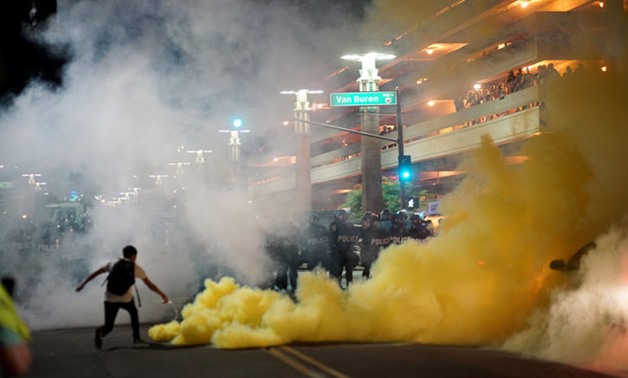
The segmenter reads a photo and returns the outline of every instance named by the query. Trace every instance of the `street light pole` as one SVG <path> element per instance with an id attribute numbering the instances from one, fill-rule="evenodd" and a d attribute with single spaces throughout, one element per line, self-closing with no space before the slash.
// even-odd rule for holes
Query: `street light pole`
<path id="1" fill-rule="evenodd" d="M 397 92 L 396 118 L 397 132 L 398 159 L 398 164 L 401 164 L 401 159 L 404 155 L 403 123 L 402 120 L 401 100 L 400 95 L 398 89 Z M 406 205 L 405 192 L 405 181 L 400 178 L 399 177 L 400 196 L 400 209 L 405 209 Z"/>
<path id="2" fill-rule="evenodd" d="M 229 140 L 228 145 L 229 154 L 230 158 L 235 165 L 238 166 L 240 161 L 240 149 L 241 143 L 238 130 L 230 130 L 230 136 Z"/>
<path id="3" fill-rule="evenodd" d="M 242 122 L 239 118 L 233 121 L 233 128 L 228 130 L 222 129 L 218 131 L 221 133 L 229 133 L 230 135 L 228 146 L 228 151 L 230 159 L 234 165 L 237 171 L 240 167 L 240 152 L 241 142 L 239 137 L 240 133 L 249 133 L 251 130 L 241 129 L 239 128 L 242 126 Z"/>
<path id="4" fill-rule="evenodd" d="M 381 177 L 381 142 L 373 138 L 361 138 L 361 145 L 362 167 L 361 167 L 363 191 L 362 202 L 362 207 L 363 211 L 374 211 L 378 212 L 383 210 L 384 206 Z M 378 91 L 381 78 L 376 67 L 376 61 L 394 59 L 393 55 L 372 52 L 362 55 L 346 55 L 341 58 L 361 62 L 360 76 L 357 80 L 359 84 L 359 90 L 363 92 Z M 379 107 L 376 106 L 360 107 L 361 115 L 361 125 L 362 131 L 372 134 L 379 134 Z"/>
<path id="5" fill-rule="evenodd" d="M 302 89 L 295 91 L 282 91 L 281 94 L 292 94 L 296 95 L 294 114 L 295 121 L 294 128 L 297 138 L 296 165 L 296 197 L 295 210 L 298 212 L 303 212 L 311 210 L 312 202 L 311 177 L 310 136 L 310 113 L 312 109 L 308 100 L 308 94 L 318 94 L 324 92 L 320 90 L 315 90 Z"/>

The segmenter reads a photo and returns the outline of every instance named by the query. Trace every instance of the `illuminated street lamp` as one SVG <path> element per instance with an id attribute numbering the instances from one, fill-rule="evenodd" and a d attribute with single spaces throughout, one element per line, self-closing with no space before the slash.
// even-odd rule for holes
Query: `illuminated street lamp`
<path id="1" fill-rule="evenodd" d="M 160 186 L 163 184 L 163 178 L 167 178 L 169 177 L 168 175 L 158 174 L 148 175 L 149 178 L 154 178 L 155 180 L 155 185 Z"/>
<path id="2" fill-rule="evenodd" d="M 189 154 L 196 154 L 195 161 L 197 164 L 201 164 L 205 163 L 205 160 L 204 155 L 207 154 L 214 152 L 211 150 L 206 150 L 200 149 L 198 150 L 187 150 L 188 155 Z"/>
<path id="3" fill-rule="evenodd" d="M 295 91 L 290 90 L 288 91 L 281 91 L 280 94 L 292 95 L 296 95 L 295 110 L 294 108 L 295 116 L 295 133 L 298 135 L 305 135 L 309 134 L 309 113 L 312 109 L 308 100 L 308 94 L 320 94 L 324 92 L 321 90 L 317 90 L 302 89 Z"/>
<path id="4" fill-rule="evenodd" d="M 360 76 L 357 80 L 360 85 L 360 91 L 379 91 L 378 83 L 382 80 L 378 73 L 378 69 L 376 67 L 376 61 L 381 60 L 390 60 L 396 58 L 395 55 L 371 52 L 363 55 L 351 54 L 342 56 L 341 59 L 356 61 L 361 62 Z"/>
<path id="5" fill-rule="evenodd" d="M 184 171 L 184 166 L 188 166 L 192 164 L 188 162 L 174 162 L 172 163 L 168 163 L 169 166 L 174 166 L 175 168 L 175 174 L 178 175 L 183 173 Z M 204 160 L 201 162 L 197 161 L 197 164 L 198 163 L 202 163 L 205 161 Z M 201 159 L 203 157 L 202 152 L 200 155 Z M 197 156 L 197 160 L 198 160 L 198 154 Z"/>
<path id="6" fill-rule="evenodd" d="M 23 176 L 21 177 L 26 177 L 29 185 L 34 186 L 36 183 L 36 179 L 37 177 L 41 177 L 42 175 L 38 173 L 26 173 L 21 175 Z"/>
<path id="7" fill-rule="evenodd" d="M 308 99 L 308 94 L 319 94 L 324 92 L 321 90 L 317 90 L 302 89 L 295 91 L 282 91 L 281 94 L 296 95 L 296 99 L 294 111 L 294 119 L 295 117 L 294 129 L 297 136 L 297 152 L 296 195 L 297 197 L 295 206 L 297 211 L 306 211 L 311 209 L 311 179 L 310 170 L 311 166 L 310 161 L 310 127 L 309 125 L 311 108 Z"/>
<path id="8" fill-rule="evenodd" d="M 362 209 L 365 211 L 381 211 L 384 207 L 381 178 L 381 143 L 378 139 L 372 138 L 361 138 L 361 153 L 362 161 L 361 168 L 363 192 L 362 201 Z M 370 92 L 379 90 L 379 82 L 382 81 L 375 63 L 379 60 L 390 60 L 395 58 L 394 55 L 372 52 L 362 55 L 345 55 L 341 57 L 343 59 L 361 62 L 360 76 L 357 80 L 360 92 Z M 361 127 L 363 132 L 379 135 L 379 107 L 375 106 L 361 107 Z"/>
<path id="9" fill-rule="evenodd" d="M 233 128 L 231 129 L 222 129 L 218 131 L 221 133 L 230 133 L 230 138 L 228 143 L 229 155 L 230 159 L 234 164 L 238 165 L 240 161 L 240 150 L 241 142 L 239 136 L 240 133 L 250 133 L 251 131 L 247 129 L 241 129 L 243 123 L 241 119 L 237 118 L 232 122 Z"/>

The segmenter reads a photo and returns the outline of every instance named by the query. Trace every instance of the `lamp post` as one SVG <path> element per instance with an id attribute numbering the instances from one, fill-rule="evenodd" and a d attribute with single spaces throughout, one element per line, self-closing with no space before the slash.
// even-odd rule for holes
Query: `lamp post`
<path id="1" fill-rule="evenodd" d="M 169 176 L 170 175 L 162 174 L 152 174 L 147 177 L 155 179 L 155 182 L 154 182 L 156 186 L 162 186 L 163 182 L 162 178 L 168 178 Z"/>
<path id="2" fill-rule="evenodd" d="M 224 133 L 229 133 L 230 135 L 228 146 L 229 156 L 231 161 L 235 164 L 236 168 L 239 168 L 240 160 L 240 152 L 241 142 L 239 136 L 240 133 L 249 133 L 251 130 L 240 129 L 243 124 L 242 120 L 236 119 L 232 122 L 233 128 L 228 130 L 224 129 L 218 131 Z"/>
<path id="3" fill-rule="evenodd" d="M 363 211 L 374 211 L 378 212 L 384 208 L 384 204 L 382 192 L 381 173 L 381 142 L 374 138 L 361 138 L 361 152 L 362 160 L 361 169 L 363 190 L 362 203 L 362 207 Z M 361 62 L 360 76 L 357 80 L 360 92 L 378 91 L 381 78 L 376 67 L 376 60 L 386 60 L 395 59 L 394 55 L 372 52 L 362 55 L 347 55 L 340 57 L 343 59 L 357 61 Z M 374 134 L 379 134 L 379 107 L 376 106 L 360 107 L 361 117 L 361 127 L 363 132 Z"/>
<path id="4" fill-rule="evenodd" d="M 294 130 L 297 137 L 296 166 L 296 211 L 303 212 L 311 210 L 312 201 L 311 184 L 310 144 L 310 127 L 309 125 L 311 108 L 308 99 L 308 94 L 319 94 L 324 92 L 320 90 L 301 89 L 296 91 L 283 91 L 279 93 L 283 94 L 296 95 L 296 99 L 294 111 L 294 119 L 295 117 Z"/>
<path id="5" fill-rule="evenodd" d="M 174 174 L 173 179 L 177 180 L 185 176 L 184 174 L 185 170 L 184 168 L 185 166 L 189 166 L 192 164 L 189 162 L 170 162 L 172 163 L 168 163 L 168 165 L 174 167 Z"/>
<path id="6" fill-rule="evenodd" d="M 200 149 L 198 150 L 187 150 L 188 155 L 189 154 L 194 154 L 195 156 L 195 163 L 200 164 L 206 163 L 205 162 L 204 154 L 208 154 L 214 152 L 211 150 L 206 150 Z M 178 164 L 180 163 L 175 163 Z"/>
<path id="7" fill-rule="evenodd" d="M 37 177 L 41 177 L 42 175 L 38 173 L 26 173 L 21 175 L 23 176 L 21 177 L 26 177 L 29 185 L 34 186 L 36 183 L 36 179 Z"/>

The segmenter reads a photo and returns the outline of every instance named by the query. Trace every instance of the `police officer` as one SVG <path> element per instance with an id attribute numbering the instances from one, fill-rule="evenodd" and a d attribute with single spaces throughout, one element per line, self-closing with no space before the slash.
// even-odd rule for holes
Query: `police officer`
<path id="1" fill-rule="evenodd" d="M 380 213 L 378 221 L 378 227 L 381 229 L 385 230 L 386 232 L 390 231 L 392 225 L 393 215 L 388 209 L 383 209 Z"/>
<path id="2" fill-rule="evenodd" d="M 354 250 L 359 238 L 358 230 L 348 220 L 348 213 L 344 210 L 340 209 L 335 212 L 334 219 L 329 227 L 329 237 L 330 249 L 331 267 L 330 272 L 332 276 L 336 278 L 341 286 L 343 271 L 344 269 L 345 275 L 346 287 L 348 287 L 352 281 L 353 277 L 353 270 L 359 262 L 359 258 Z"/>
<path id="3" fill-rule="evenodd" d="M 378 227 L 377 216 L 373 213 L 367 212 L 363 215 L 360 233 L 360 257 L 361 263 L 364 269 L 362 275 L 365 278 L 369 278 L 372 264 L 377 260 L 381 247 L 378 237 L 379 232 Z"/>
<path id="4" fill-rule="evenodd" d="M 269 255 L 274 262 L 275 274 L 274 286 L 280 290 L 284 290 L 293 294 L 297 287 L 298 267 L 300 263 L 300 251 L 298 243 L 298 234 L 294 226 L 291 222 L 283 222 L 277 224 L 273 230 L 267 235 L 265 247 Z"/>
<path id="5" fill-rule="evenodd" d="M 380 216 L 377 220 L 376 224 L 378 232 L 377 233 L 377 238 L 375 243 L 379 244 L 381 251 L 387 247 L 392 243 L 392 239 L 390 234 L 392 227 L 392 222 L 394 217 L 392 213 L 388 209 L 384 209 L 384 210 L 380 212 Z"/>
<path id="6" fill-rule="evenodd" d="M 423 241 L 432 235 L 428 227 L 428 222 L 424 219 L 420 213 L 413 213 L 410 218 L 410 228 L 408 231 L 408 235 L 412 238 L 421 241 Z"/>
<path id="7" fill-rule="evenodd" d="M 409 238 L 406 225 L 407 219 L 407 212 L 402 210 L 395 213 L 392 222 L 390 232 L 391 243 L 397 244 L 401 244 L 408 238 Z"/>
<path id="8" fill-rule="evenodd" d="M 329 235 L 326 227 L 319 223 L 320 219 L 318 215 L 314 213 L 312 213 L 301 235 L 301 244 L 302 258 L 306 265 L 308 270 L 312 270 L 318 266 L 329 270 Z"/>

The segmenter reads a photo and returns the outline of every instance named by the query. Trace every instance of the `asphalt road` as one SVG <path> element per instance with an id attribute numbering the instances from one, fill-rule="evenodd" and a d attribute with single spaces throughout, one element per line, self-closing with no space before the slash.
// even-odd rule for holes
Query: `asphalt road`
<path id="1" fill-rule="evenodd" d="M 113 332 L 105 338 L 103 348 L 97 351 L 93 344 L 93 328 L 42 331 L 33 333 L 32 347 L 34 362 L 28 377 L 39 378 L 61 377 L 65 378 L 138 377 L 164 378 L 185 377 L 309 377 L 313 378 L 378 377 L 407 377 L 524 378 L 562 378 L 598 378 L 611 376 L 553 362 L 543 361 L 509 353 L 481 348 L 411 344 L 303 344 L 260 349 L 222 350 L 208 346 L 178 347 L 155 343 L 135 344 L 131 343 L 131 332 L 129 326 L 116 326 Z M 146 336 L 147 325 L 142 327 L 142 333 Z"/>

